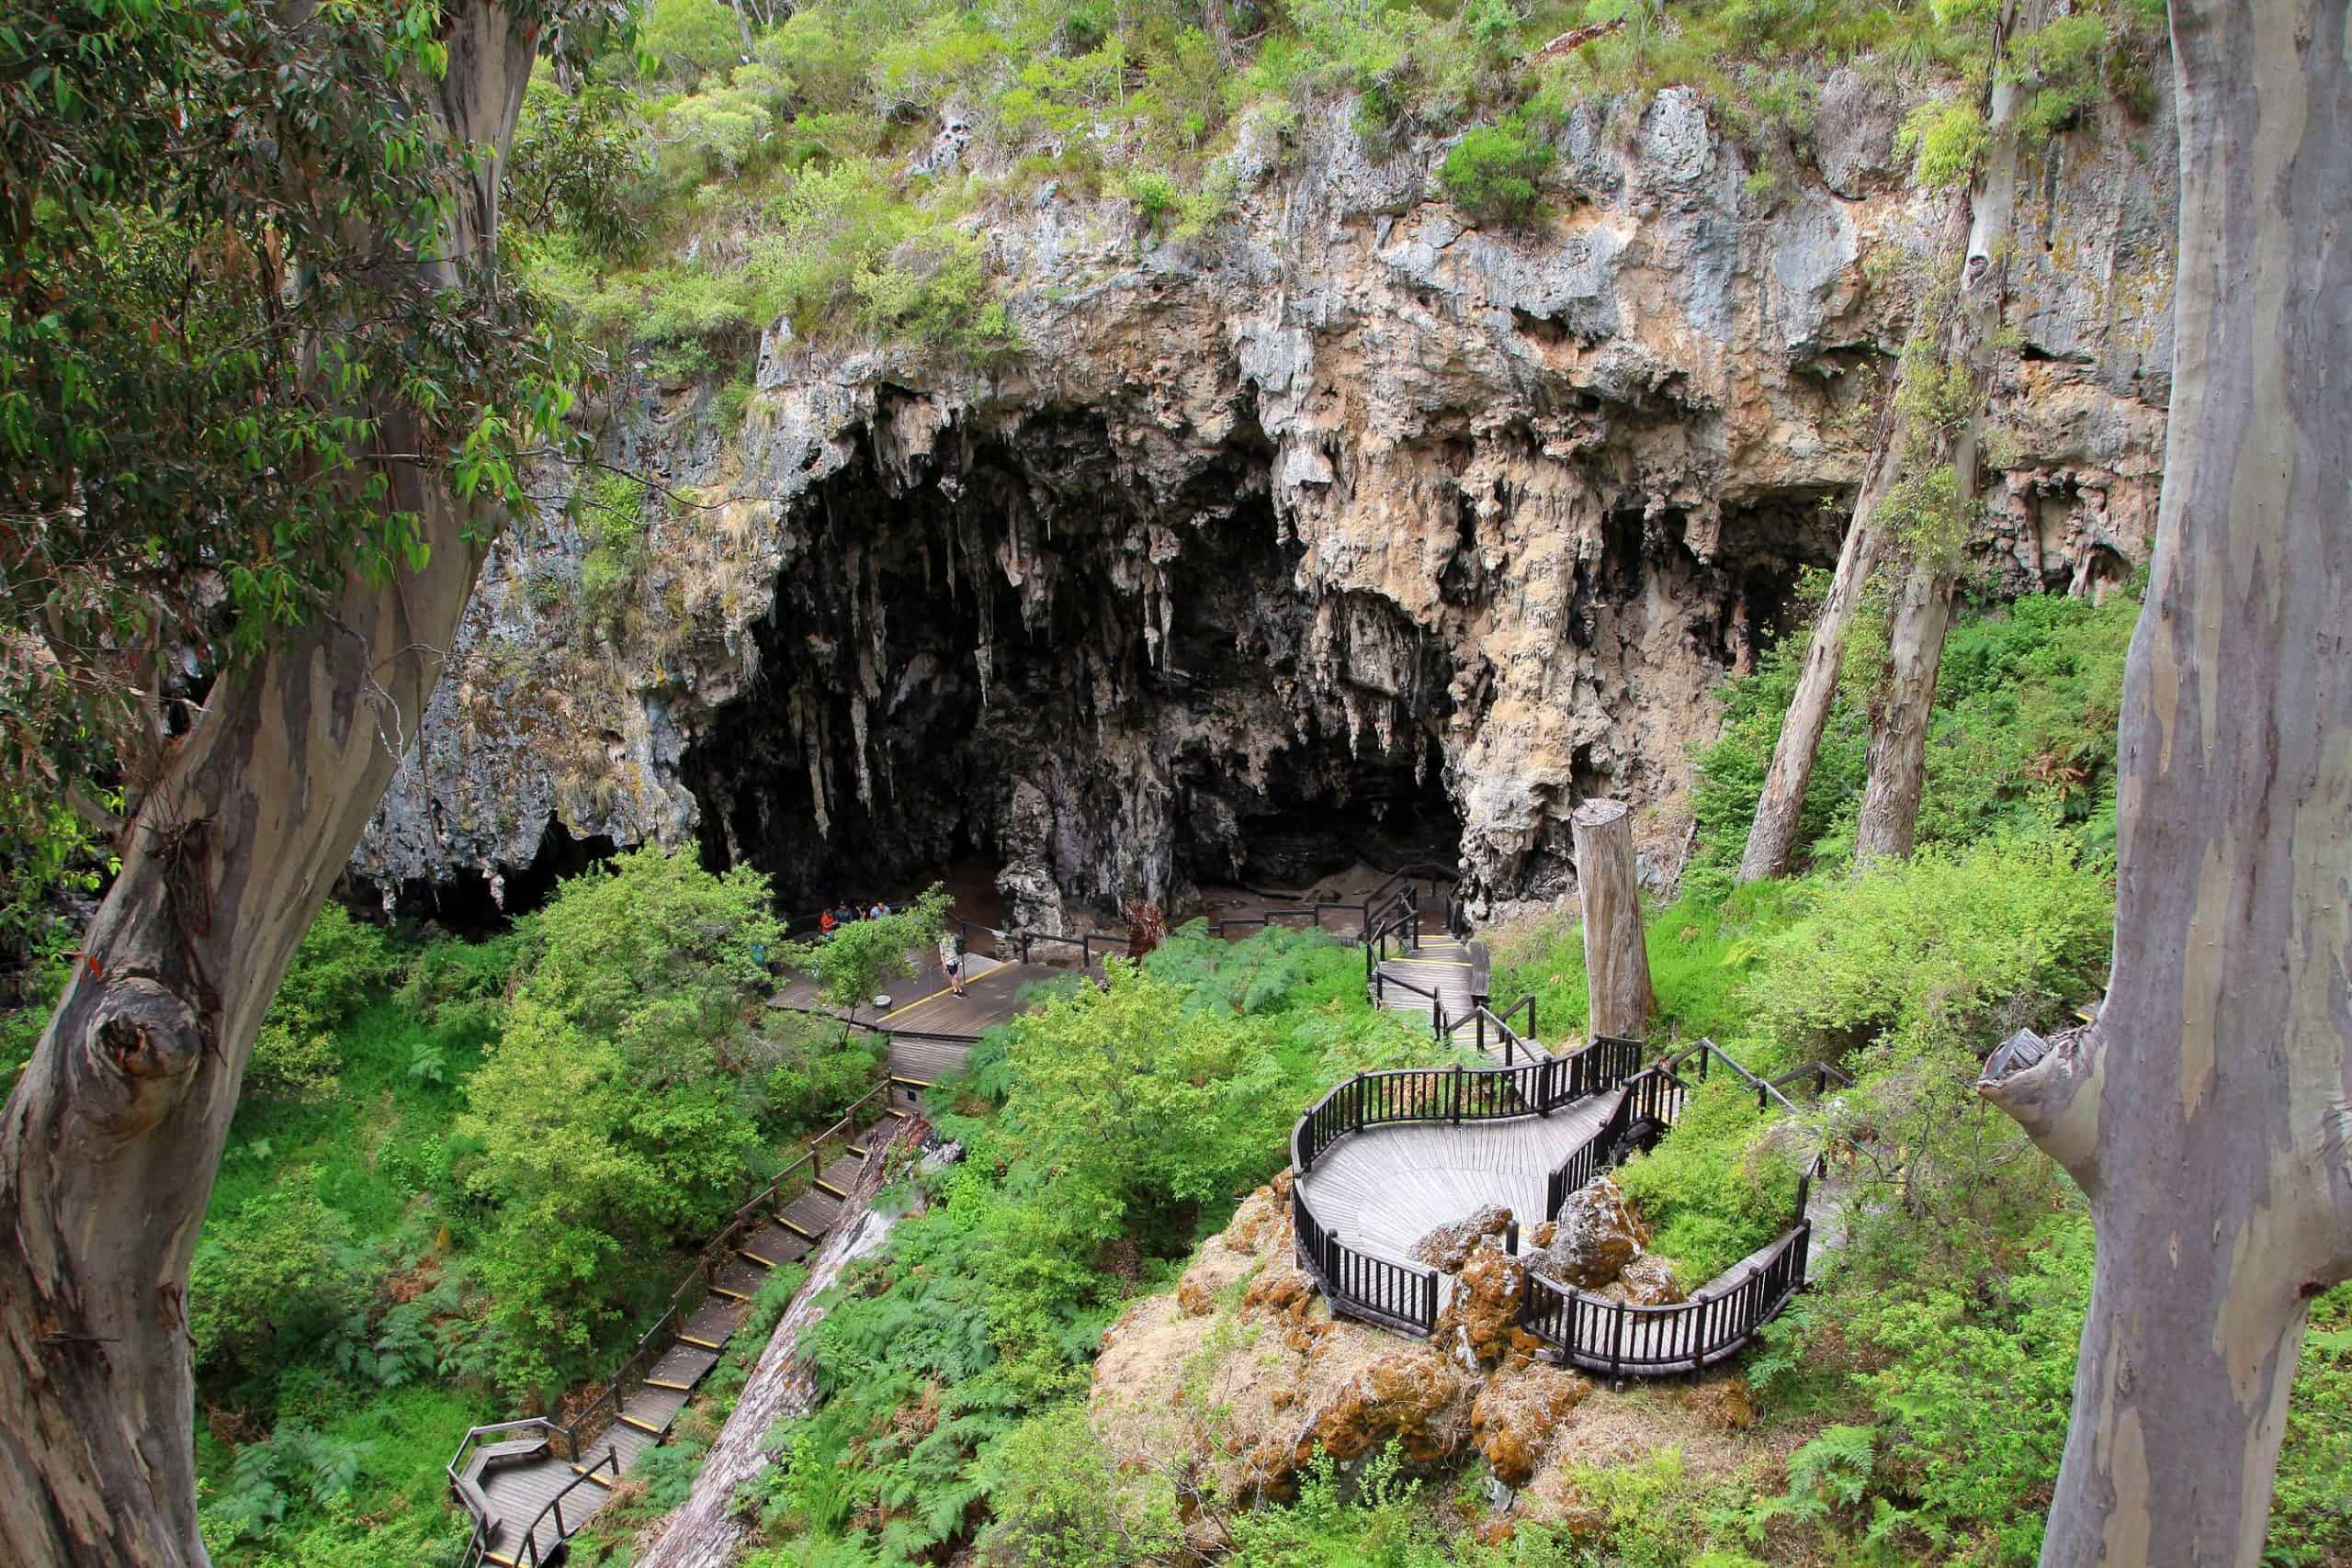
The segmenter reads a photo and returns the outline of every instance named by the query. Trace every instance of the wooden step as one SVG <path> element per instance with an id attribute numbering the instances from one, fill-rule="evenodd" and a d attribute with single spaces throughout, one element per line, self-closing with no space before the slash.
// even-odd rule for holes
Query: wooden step
<path id="1" fill-rule="evenodd" d="M 682 1342 L 674 1345 L 657 1360 L 646 1376 L 648 1384 L 679 1390 L 691 1389 L 718 1364 L 718 1353 Z"/>
<path id="2" fill-rule="evenodd" d="M 744 1256 L 765 1267 L 772 1268 L 797 1261 L 808 1254 L 813 1244 L 780 1221 L 771 1220 L 743 1240 L 741 1249 Z"/>
<path id="3" fill-rule="evenodd" d="M 837 1196 L 812 1189 L 796 1198 L 779 1213 L 778 1217 L 790 1228 L 813 1243 L 821 1240 L 840 1213 L 841 1201 Z"/>
<path id="4" fill-rule="evenodd" d="M 741 1258 L 735 1258 L 723 1264 L 712 1278 L 709 1289 L 713 1294 L 748 1303 L 759 1289 L 766 1271 L 764 1265 L 757 1266 Z"/>
<path id="5" fill-rule="evenodd" d="M 817 1177 L 814 1184 L 817 1189 L 829 1193 L 837 1199 L 845 1200 L 863 1173 L 864 1162 L 862 1157 L 845 1153 L 834 1160 Z"/>
<path id="6" fill-rule="evenodd" d="M 679 1338 L 689 1346 L 713 1351 L 722 1348 L 743 1322 L 747 1309 L 742 1303 L 721 1296 L 707 1299 L 681 1329 Z"/>
<path id="7" fill-rule="evenodd" d="M 689 1397 L 684 1392 L 647 1387 L 632 1396 L 622 1408 L 619 1420 L 626 1427 L 654 1437 L 666 1434 Z"/>

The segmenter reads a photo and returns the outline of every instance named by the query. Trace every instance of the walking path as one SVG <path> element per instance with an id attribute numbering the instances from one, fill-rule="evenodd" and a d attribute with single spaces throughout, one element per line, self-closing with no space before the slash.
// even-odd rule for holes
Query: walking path
<path id="1" fill-rule="evenodd" d="M 1428 1337 L 1457 1280 L 1413 1258 L 1414 1247 L 1433 1232 L 1497 1205 L 1527 1228 L 1559 1216 L 1566 1196 L 1671 1126 L 1690 1087 L 1675 1069 L 1703 1078 L 1712 1055 L 1767 1100 L 1794 1109 L 1778 1084 L 1763 1083 L 1709 1043 L 1644 1069 L 1637 1042 L 1601 1042 L 1566 1058 L 1508 1029 L 1488 1008 L 1485 951 L 1459 931 L 1425 937 L 1417 912 L 1379 925 L 1375 953 L 1367 953 L 1367 988 L 1376 1006 L 1424 1021 L 1441 1040 L 1483 1048 L 1487 1069 L 1436 1068 L 1361 1075 L 1338 1087 L 1302 1118 L 1293 1136 L 1293 1214 L 1299 1255 L 1335 1310 L 1407 1334 Z M 1568 1287 L 1531 1272 L 1519 1321 L 1561 1360 L 1615 1376 L 1690 1372 L 1736 1355 L 1804 1283 L 1815 1251 L 1839 1243 L 1843 1233 L 1816 1239 L 1809 1208 L 1824 1165 L 1816 1158 L 1806 1168 L 1790 1228 L 1679 1303 L 1647 1307 Z M 1844 1076 L 1818 1063 L 1780 1081 L 1812 1077 L 1817 1089 Z"/>
<path id="2" fill-rule="evenodd" d="M 831 1133 L 813 1141 L 804 1161 L 811 1168 L 805 1190 L 792 1190 L 793 1168 L 738 1214 L 674 1298 L 673 1309 L 649 1333 L 597 1400 L 566 1425 L 531 1418 L 470 1430 L 448 1469 L 453 1494 L 476 1522 L 460 1564 L 491 1563 L 502 1568 L 541 1568 L 601 1508 L 614 1486 L 645 1451 L 664 1439 L 694 1393 L 750 1315 L 752 1298 L 774 1269 L 799 1261 L 817 1247 L 840 1217 L 872 1154 L 886 1145 L 904 1123 L 904 1113 L 876 1101 L 874 1121 L 861 1128 L 846 1118 L 847 1134 L 838 1155 L 822 1157 Z"/>

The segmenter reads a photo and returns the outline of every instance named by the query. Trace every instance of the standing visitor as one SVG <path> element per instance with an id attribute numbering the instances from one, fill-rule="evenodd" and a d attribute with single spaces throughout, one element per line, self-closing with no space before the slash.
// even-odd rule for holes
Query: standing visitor
<path id="1" fill-rule="evenodd" d="M 947 977 L 954 995 L 961 998 L 966 994 L 963 972 L 963 952 L 961 938 L 952 933 L 943 933 L 938 943 L 942 968 Z"/>
<path id="2" fill-rule="evenodd" d="M 821 911 L 819 922 L 821 939 L 830 940 L 834 934 L 838 922 L 833 909 L 829 908 Z"/>

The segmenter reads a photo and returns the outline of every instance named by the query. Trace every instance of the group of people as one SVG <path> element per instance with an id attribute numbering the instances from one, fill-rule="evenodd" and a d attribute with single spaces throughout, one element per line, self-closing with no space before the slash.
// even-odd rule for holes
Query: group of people
<path id="1" fill-rule="evenodd" d="M 886 900 L 877 899 L 862 909 L 846 903 L 840 903 L 820 912 L 819 929 L 821 939 L 830 940 L 843 927 L 859 919 L 880 919 L 895 913 Z M 942 969 L 956 995 L 964 996 L 966 987 L 966 963 L 962 938 L 951 932 L 942 934 L 939 943 L 939 955 Z"/>
<path id="2" fill-rule="evenodd" d="M 819 920 L 820 934 L 830 939 L 839 928 L 862 919 L 880 919 L 894 913 L 888 902 L 878 899 L 862 909 L 846 903 L 841 903 L 821 912 Z"/>

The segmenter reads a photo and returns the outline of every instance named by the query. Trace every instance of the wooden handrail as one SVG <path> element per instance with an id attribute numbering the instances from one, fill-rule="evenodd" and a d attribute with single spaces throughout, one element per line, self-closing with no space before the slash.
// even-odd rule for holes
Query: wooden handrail
<path id="1" fill-rule="evenodd" d="M 563 1426 L 537 1416 L 470 1428 L 447 1468 L 454 1496 L 476 1519 L 475 1534 L 481 1538 L 500 1521 L 489 1515 L 486 1495 L 479 1503 L 465 1495 L 461 1480 L 464 1464 L 486 1435 L 535 1427 L 564 1441 L 570 1461 L 578 1464 L 583 1444 L 604 1429 L 594 1423 L 607 1404 L 616 1420 L 628 1383 L 670 1348 L 673 1325 L 682 1325 L 707 1293 L 709 1278 L 751 1216 L 771 1202 L 786 1179 L 803 1168 L 813 1164 L 826 1142 L 857 1132 L 860 1115 L 879 1098 L 885 1101 L 892 1084 L 888 1078 L 854 1102 L 831 1125 L 806 1141 L 801 1155 L 780 1169 L 748 1201 L 737 1208 L 673 1292 L 664 1311 L 647 1328 L 594 1399 Z M 577 1481 L 562 1489 L 567 1495 Z"/>

